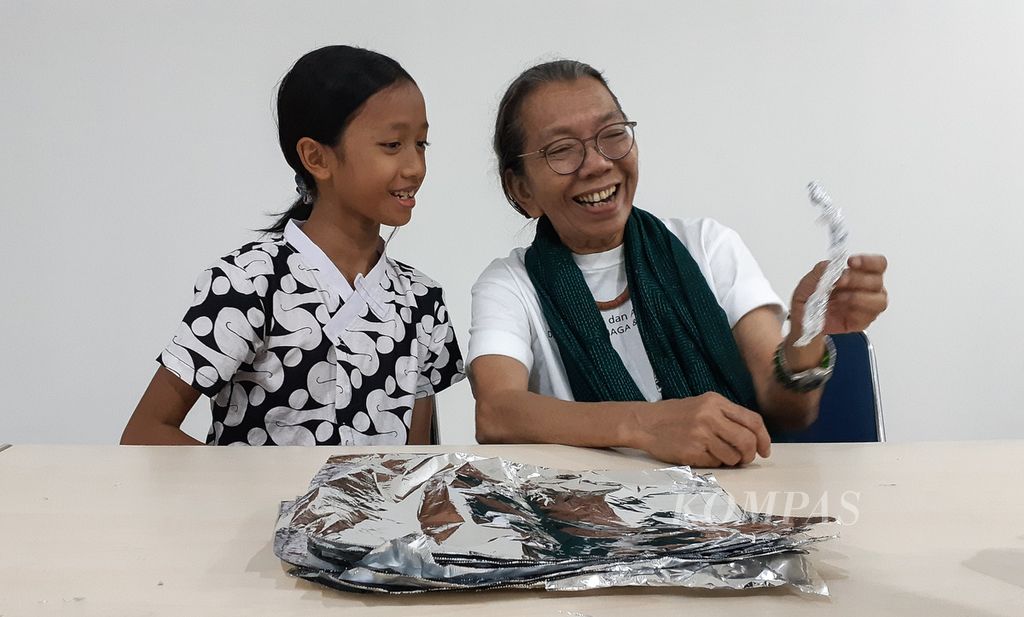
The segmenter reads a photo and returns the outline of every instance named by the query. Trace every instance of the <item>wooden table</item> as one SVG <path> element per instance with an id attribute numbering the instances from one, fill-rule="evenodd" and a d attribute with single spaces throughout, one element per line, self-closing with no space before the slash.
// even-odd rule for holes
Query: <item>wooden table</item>
<path id="1" fill-rule="evenodd" d="M 65 615 L 275 615 L 474 615 L 484 617 L 511 615 L 589 616 L 722 615 L 914 614 L 921 615 L 1024 615 L 1024 494 L 1021 489 L 1024 441 L 982 442 L 839 445 L 777 444 L 771 457 L 743 469 L 718 470 L 714 473 L 740 504 L 780 513 L 807 514 L 824 510 L 843 521 L 840 538 L 821 544 L 811 557 L 830 588 L 831 598 L 806 597 L 784 589 L 732 592 L 653 588 L 612 589 L 582 593 L 521 592 L 443 593 L 398 597 L 345 594 L 291 578 L 271 550 L 278 503 L 300 494 L 329 454 L 369 449 L 68 446 L 14 446 L 0 454 L 0 616 Z M 625 453 L 554 446 L 417 447 L 408 451 L 465 451 L 562 468 L 648 468 L 660 465 L 634 452 Z"/>

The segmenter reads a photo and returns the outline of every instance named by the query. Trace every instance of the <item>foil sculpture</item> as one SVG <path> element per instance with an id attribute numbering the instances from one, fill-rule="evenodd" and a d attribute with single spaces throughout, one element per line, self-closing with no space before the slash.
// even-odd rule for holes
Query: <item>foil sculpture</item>
<path id="1" fill-rule="evenodd" d="M 825 538 L 808 535 L 813 525 L 834 519 L 783 517 L 743 511 L 711 475 L 694 474 L 687 466 L 635 471 L 566 471 L 460 453 L 347 455 L 331 457 L 315 476 L 305 494 L 282 504 L 273 544 L 276 556 L 292 566 L 291 574 L 342 590 L 398 594 L 445 590 L 528 588 L 569 591 L 631 585 L 742 589 L 788 585 L 804 592 L 827 595 L 827 589 L 807 560 L 805 546 Z"/>
<path id="2" fill-rule="evenodd" d="M 821 208 L 822 212 L 818 220 L 828 226 L 829 237 L 828 264 L 817 285 L 806 304 L 802 324 L 802 334 L 794 345 L 800 347 L 808 345 L 823 329 L 830 296 L 845 268 L 848 257 L 846 244 L 848 233 L 841 209 L 833 204 L 830 194 L 819 184 L 813 181 L 808 184 L 809 199 L 814 206 Z"/>

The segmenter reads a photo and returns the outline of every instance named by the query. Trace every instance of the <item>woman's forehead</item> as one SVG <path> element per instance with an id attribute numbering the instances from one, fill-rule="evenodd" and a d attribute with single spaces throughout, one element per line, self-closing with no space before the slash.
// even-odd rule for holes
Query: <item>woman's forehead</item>
<path id="1" fill-rule="evenodd" d="M 585 77 L 573 81 L 553 82 L 544 84 L 528 96 L 522 108 L 522 125 L 528 139 L 543 140 L 564 135 L 573 135 L 581 131 L 592 131 L 608 123 L 621 119 L 622 115 L 608 89 L 595 78 Z"/>

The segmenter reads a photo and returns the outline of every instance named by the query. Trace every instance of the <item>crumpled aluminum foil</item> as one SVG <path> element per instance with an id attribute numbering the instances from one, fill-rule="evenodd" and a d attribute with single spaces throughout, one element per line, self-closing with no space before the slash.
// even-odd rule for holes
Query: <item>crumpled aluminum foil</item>
<path id="1" fill-rule="evenodd" d="M 847 247 L 848 232 L 841 209 L 833 204 L 830 194 L 817 182 L 812 181 L 807 186 L 810 202 L 822 210 L 818 220 L 828 227 L 829 236 L 828 263 L 815 288 L 806 303 L 802 323 L 802 334 L 794 344 L 798 347 L 806 346 L 823 331 L 830 297 L 834 289 L 845 269 L 849 254 Z"/>
<path id="2" fill-rule="evenodd" d="M 813 525 L 834 519 L 783 517 L 743 511 L 710 474 L 698 475 L 686 467 L 631 471 L 566 471 L 460 453 L 343 455 L 331 457 L 314 477 L 307 493 L 281 505 L 274 543 L 275 555 L 292 566 L 294 575 L 343 590 L 391 593 L 500 588 L 534 588 L 569 591 L 631 585 L 742 589 L 788 585 L 804 592 L 827 595 L 827 589 L 806 558 L 805 545 L 828 538 L 808 535 Z"/>

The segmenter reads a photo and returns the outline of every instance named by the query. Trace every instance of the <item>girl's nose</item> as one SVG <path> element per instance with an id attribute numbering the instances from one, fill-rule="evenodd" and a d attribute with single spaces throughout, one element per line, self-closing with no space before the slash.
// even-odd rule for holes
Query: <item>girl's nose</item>
<path id="1" fill-rule="evenodd" d="M 406 160 L 402 170 L 403 177 L 418 180 L 422 180 L 425 175 L 426 167 L 425 156 L 423 152 L 414 151 Z"/>

